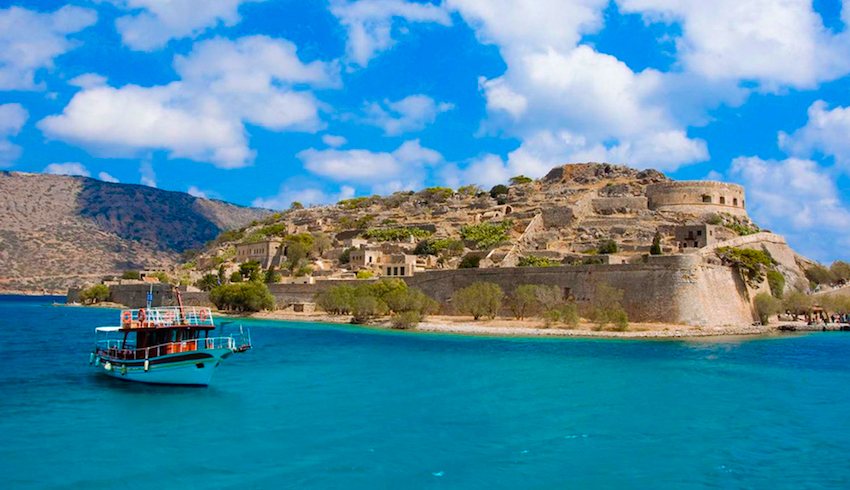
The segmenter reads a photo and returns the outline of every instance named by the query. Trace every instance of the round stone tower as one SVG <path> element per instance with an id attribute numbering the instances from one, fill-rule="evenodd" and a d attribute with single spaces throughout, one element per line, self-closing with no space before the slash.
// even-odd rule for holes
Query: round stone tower
<path id="1" fill-rule="evenodd" d="M 713 213 L 726 213 L 736 216 L 747 217 L 744 188 L 739 185 L 720 182 L 706 181 L 671 181 L 651 184 L 646 187 L 646 192 L 649 208 L 653 210 L 687 213 L 697 215 L 703 215 Z"/>

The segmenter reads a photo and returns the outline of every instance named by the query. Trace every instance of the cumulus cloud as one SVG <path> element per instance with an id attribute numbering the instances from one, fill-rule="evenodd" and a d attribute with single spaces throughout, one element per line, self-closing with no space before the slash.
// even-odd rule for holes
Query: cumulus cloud
<path id="1" fill-rule="evenodd" d="M 16 136 L 20 131 L 28 119 L 28 112 L 19 104 L 14 103 L 0 105 L 0 168 L 8 166 L 15 162 L 22 155 L 22 148 L 14 144 L 10 141 L 10 137 Z"/>
<path id="2" fill-rule="evenodd" d="M 187 56 L 175 56 L 174 67 L 181 79 L 164 86 L 143 87 L 132 85 L 116 88 L 104 85 L 88 86 L 75 95 L 60 115 L 49 116 L 37 124 L 47 137 L 83 146 L 106 156 L 131 157 L 155 150 L 166 150 L 171 158 L 184 158 L 211 163 L 222 168 L 237 168 L 251 164 L 256 154 L 249 146 L 245 124 L 249 123 L 274 131 L 317 131 L 323 124 L 318 115 L 319 103 L 311 92 L 293 87 L 299 85 L 330 87 L 338 85 L 338 71 L 335 64 L 320 62 L 302 63 L 297 56 L 295 45 L 288 41 L 261 36 L 250 36 L 233 41 L 217 38 L 197 43 Z"/>
<path id="3" fill-rule="evenodd" d="M 53 163 L 48 165 L 43 171 L 44 173 L 56 175 L 79 176 L 90 177 L 90 172 L 81 163 L 73 162 L 69 162 L 67 163 Z"/>
<path id="4" fill-rule="evenodd" d="M 156 188 L 157 186 L 156 175 L 153 168 L 152 163 L 148 161 L 141 162 L 139 170 L 140 174 L 140 184 L 151 187 Z"/>
<path id="5" fill-rule="evenodd" d="M 349 141 L 345 137 L 334 135 L 326 134 L 322 136 L 322 142 L 328 146 L 335 148 L 345 145 Z"/>
<path id="6" fill-rule="evenodd" d="M 119 183 L 119 180 L 111 175 L 105 172 L 99 172 L 98 175 L 98 179 L 105 182 L 114 183 Z"/>
<path id="7" fill-rule="evenodd" d="M 348 38 L 346 48 L 346 54 L 351 65 L 364 66 L 378 54 L 391 48 L 396 42 L 393 36 L 393 20 L 401 20 L 411 23 L 435 23 L 446 26 L 451 25 L 451 17 L 444 8 L 430 4 L 413 3 L 402 0 L 361 0 L 357 1 L 339 0 L 331 0 L 330 12 L 337 17 L 346 30 Z"/>
<path id="8" fill-rule="evenodd" d="M 344 199 L 354 198 L 355 190 L 352 186 L 342 186 L 337 193 L 328 193 L 322 190 L 315 188 L 294 188 L 288 184 L 283 184 L 277 195 L 266 198 L 257 198 L 252 202 L 252 206 L 257 207 L 270 209 L 283 210 L 289 208 L 292 203 L 296 201 L 306 206 L 315 205 L 322 205 L 334 203 Z"/>
<path id="9" fill-rule="evenodd" d="M 781 148 L 796 156 L 808 157 L 818 153 L 834 158 L 835 163 L 843 168 L 845 172 L 850 172 L 850 107 L 837 107 L 830 110 L 825 101 L 817 101 L 808 108 L 808 120 L 807 124 L 790 135 L 783 132 L 779 132 L 779 143 Z"/>
<path id="10" fill-rule="evenodd" d="M 201 198 L 206 198 L 208 197 L 206 192 L 201 190 L 196 186 L 191 184 L 188 188 L 187 193 L 192 196 L 194 197 Z"/>
<path id="11" fill-rule="evenodd" d="M 405 133 L 423 130 L 427 125 L 435 122 L 438 115 L 453 109 L 455 105 L 445 102 L 437 103 L 433 98 L 420 94 L 409 96 L 395 102 L 385 100 L 381 103 L 375 102 L 367 104 L 364 109 L 365 116 L 361 118 L 361 122 L 381 128 L 387 136 L 397 136 Z"/>
<path id="12" fill-rule="evenodd" d="M 42 69 L 51 70 L 54 66 L 54 58 L 75 48 L 80 44 L 68 39 L 69 35 L 80 31 L 96 22 L 98 16 L 94 10 L 71 6 L 66 6 L 50 13 L 41 13 L 18 7 L 0 9 L 0 90 L 35 90 L 44 88 L 44 84 L 36 81 L 37 72 Z"/>
<path id="13" fill-rule="evenodd" d="M 363 149 L 342 150 L 330 149 L 323 150 L 309 149 L 298 153 L 297 157 L 303 161 L 306 169 L 316 174 L 333 180 L 375 184 L 384 183 L 421 172 L 425 167 L 440 163 L 443 159 L 441 154 L 435 151 L 421 146 L 419 140 L 411 140 L 404 143 L 393 152 L 375 152 Z"/>
<path id="14" fill-rule="evenodd" d="M 233 26 L 240 22 L 239 7 L 245 3 L 265 1 L 263 0 L 108 0 L 119 7 L 132 12 L 115 20 L 115 24 L 124 44 L 135 50 L 152 51 L 163 47 L 170 39 L 193 38 L 218 25 Z"/>

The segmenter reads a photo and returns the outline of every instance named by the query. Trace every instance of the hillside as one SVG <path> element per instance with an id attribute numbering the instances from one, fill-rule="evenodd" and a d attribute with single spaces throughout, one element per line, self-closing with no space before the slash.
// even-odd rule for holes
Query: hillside
<path id="1" fill-rule="evenodd" d="M 238 206 L 224 202 L 194 197 L 184 193 L 166 191 L 145 186 L 108 183 L 88 178 L 0 171 L 0 290 L 62 289 L 85 280 L 92 280 L 129 269 L 172 266 L 179 261 L 180 253 L 190 249 L 199 249 L 221 232 L 267 216 L 269 211 Z"/>

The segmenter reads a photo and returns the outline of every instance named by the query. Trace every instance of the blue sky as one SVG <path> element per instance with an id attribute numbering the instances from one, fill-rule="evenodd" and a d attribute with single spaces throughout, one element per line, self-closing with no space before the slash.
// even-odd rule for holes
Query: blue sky
<path id="1" fill-rule="evenodd" d="M 112 0 L 63 2 L 42 0 L 0 3 L 0 167 L 9 170 L 77 174 L 215 197 L 242 204 L 284 208 L 293 200 L 322 205 L 346 197 L 439 185 L 479 184 L 487 188 L 519 173 L 538 177 L 557 164 L 598 160 L 660 170 L 677 179 L 718 179 L 747 185 L 749 211 L 757 224 L 783 234 L 800 252 L 819 260 L 850 259 L 850 180 L 850 7 L 839 0 L 720 0 L 699 3 L 688 0 L 454 0 L 428 2 L 399 0 Z"/>

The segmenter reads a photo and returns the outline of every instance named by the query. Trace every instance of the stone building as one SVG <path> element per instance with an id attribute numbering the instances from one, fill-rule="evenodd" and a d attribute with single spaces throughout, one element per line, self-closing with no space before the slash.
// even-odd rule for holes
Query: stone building
<path id="1" fill-rule="evenodd" d="M 674 234 L 674 238 L 677 249 L 681 252 L 696 251 L 701 248 L 711 245 L 721 240 L 718 234 L 718 226 L 705 224 L 694 226 L 682 226 L 675 228 Z"/>
<path id="2" fill-rule="evenodd" d="M 386 261 L 381 264 L 381 272 L 386 277 L 409 277 L 413 276 L 416 268 L 417 257 L 414 255 L 399 254 L 397 255 L 388 256 Z"/>
<path id="3" fill-rule="evenodd" d="M 381 263 L 384 257 L 384 253 L 380 250 L 369 249 L 365 247 L 362 247 L 351 252 L 349 258 L 349 266 L 357 268 L 366 268 Z"/>
<path id="4" fill-rule="evenodd" d="M 268 240 L 264 241 L 236 244 L 236 261 L 242 263 L 252 261 L 258 262 L 263 269 L 267 269 L 273 266 L 278 267 L 284 262 L 285 250 L 286 248 L 280 240 Z"/>
<path id="5" fill-rule="evenodd" d="M 651 184 L 646 187 L 646 193 L 649 208 L 653 210 L 679 212 L 700 215 L 715 213 L 726 213 L 741 217 L 747 217 L 744 188 L 738 185 L 720 182 L 704 181 L 671 181 Z"/>

